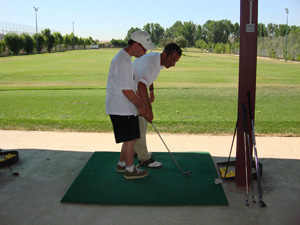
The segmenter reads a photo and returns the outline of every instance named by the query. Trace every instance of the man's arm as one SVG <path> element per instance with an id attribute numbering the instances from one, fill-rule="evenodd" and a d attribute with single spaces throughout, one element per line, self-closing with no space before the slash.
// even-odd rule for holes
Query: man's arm
<path id="1" fill-rule="evenodd" d="M 141 82 L 139 82 L 138 85 L 138 91 L 141 98 L 146 108 L 146 115 L 144 116 L 148 122 L 152 122 L 153 118 L 153 115 L 152 108 L 148 94 L 147 88 L 145 84 Z"/>
<path id="2" fill-rule="evenodd" d="M 150 103 L 153 103 L 155 98 L 154 93 L 154 87 L 153 82 L 149 87 L 150 96 L 149 100 L 150 98 Z"/>
<path id="3" fill-rule="evenodd" d="M 130 101 L 137 107 L 139 114 L 140 115 L 144 117 L 145 115 L 146 117 L 146 109 L 143 103 L 140 98 L 138 98 L 136 94 L 132 91 L 134 90 L 122 90 L 123 93 L 129 100 Z"/>

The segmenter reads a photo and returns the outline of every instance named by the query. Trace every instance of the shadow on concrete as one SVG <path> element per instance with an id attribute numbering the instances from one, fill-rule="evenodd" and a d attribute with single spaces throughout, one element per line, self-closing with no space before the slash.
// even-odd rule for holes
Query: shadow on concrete
<path id="1" fill-rule="evenodd" d="M 278 224 L 293 225 L 300 224 L 300 186 L 298 170 L 300 164 L 299 160 L 263 158 L 259 160 L 263 165 L 263 175 L 261 179 L 263 198 L 268 207 L 262 208 L 251 202 L 251 190 L 249 200 L 250 206 L 245 206 L 245 188 L 237 188 L 234 181 L 226 181 L 222 183 L 227 198 L 230 206 L 177 206 L 173 207 L 109 206 L 77 204 L 61 204 L 60 201 L 63 196 L 93 153 L 94 152 L 66 151 L 39 149 L 12 149 L 19 152 L 20 161 L 10 167 L 21 175 L 13 176 L 8 167 L 0 168 L 0 213 L 1 223 L 6 225 L 15 224 L 53 224 L 138 224 L 232 224 L 250 224 Z M 214 163 L 228 161 L 225 157 L 213 157 Z M 256 181 L 254 182 L 256 198 L 257 199 Z"/>

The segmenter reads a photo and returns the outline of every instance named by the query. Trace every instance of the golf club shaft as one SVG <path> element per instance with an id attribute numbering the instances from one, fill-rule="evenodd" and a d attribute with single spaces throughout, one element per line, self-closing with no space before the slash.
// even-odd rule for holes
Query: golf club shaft
<path id="1" fill-rule="evenodd" d="M 246 137 L 246 120 L 245 116 L 246 116 L 245 112 L 245 108 L 244 103 L 242 103 L 242 107 L 243 121 L 243 125 L 244 139 L 244 143 L 245 159 L 245 168 L 246 184 L 246 196 L 245 203 L 248 207 L 249 206 L 248 199 L 249 194 L 248 179 L 248 173 L 247 158 L 247 154 Z"/>
<path id="2" fill-rule="evenodd" d="M 253 181 L 252 166 L 252 158 L 250 142 L 249 132 L 248 119 L 246 109 L 245 111 L 245 124 L 247 136 L 248 151 L 249 157 L 250 171 L 251 175 L 250 173 L 251 182 L 252 194 L 252 200 L 254 204 L 255 202 L 255 198 L 254 185 Z"/>
<path id="3" fill-rule="evenodd" d="M 257 178 L 257 182 L 258 194 L 259 202 L 260 206 L 264 207 L 265 205 L 265 204 L 262 200 L 262 195 L 260 179 L 260 168 L 258 159 L 257 148 L 255 136 L 254 121 L 254 117 L 252 112 L 252 108 L 251 99 L 250 91 L 247 91 L 248 101 L 248 105 L 250 117 L 251 123 L 252 133 L 252 137 L 254 149 L 255 162 L 256 168 Z"/>
<path id="4" fill-rule="evenodd" d="M 181 172 L 183 174 L 184 174 L 183 170 L 182 170 L 173 156 L 166 144 L 159 133 L 154 124 L 151 122 L 152 125 L 154 129 L 160 138 L 170 154 L 175 163 Z"/>
<path id="5" fill-rule="evenodd" d="M 226 178 L 227 171 L 229 166 L 229 162 L 231 157 L 232 150 L 235 138 L 237 129 L 238 127 L 238 117 L 237 120 L 234 132 L 233 139 L 231 145 L 230 151 L 227 163 L 224 176 L 222 179 L 225 180 Z"/>
<path id="6" fill-rule="evenodd" d="M 258 158 L 257 151 L 257 147 L 256 145 L 255 134 L 253 121 L 251 118 L 252 133 L 253 141 L 254 151 L 255 161 L 257 177 L 258 194 L 259 200 L 263 199 L 262 198 L 261 186 L 260 179 L 260 171 Z"/>
<path id="7" fill-rule="evenodd" d="M 220 184 L 221 183 L 226 179 L 226 175 L 228 170 L 230 160 L 233 146 L 236 134 L 236 133 L 238 126 L 238 118 L 237 116 L 237 120 L 235 128 L 233 137 L 232 141 L 229 155 L 226 166 L 225 171 L 225 173 L 223 177 L 222 178 L 222 174 L 218 173 L 220 174 L 220 178 L 216 178 L 215 181 L 216 184 Z"/>

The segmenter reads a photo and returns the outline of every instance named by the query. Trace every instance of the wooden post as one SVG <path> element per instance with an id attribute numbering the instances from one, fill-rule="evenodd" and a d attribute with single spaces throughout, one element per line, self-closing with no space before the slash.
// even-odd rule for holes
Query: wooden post
<path id="1" fill-rule="evenodd" d="M 245 159 L 244 140 L 243 123 L 242 106 L 243 102 L 247 108 L 248 113 L 248 106 L 247 91 L 250 91 L 252 104 L 253 116 L 255 111 L 255 101 L 256 79 L 257 51 L 257 34 L 258 12 L 258 0 L 240 0 L 240 47 L 239 70 L 239 78 L 238 101 L 238 115 L 239 119 L 238 124 L 237 140 L 236 163 L 236 177 L 235 181 L 237 186 L 246 186 Z M 248 164 L 248 184 L 251 184 L 250 175 L 250 169 Z M 249 154 L 247 154 L 248 160 L 246 160 L 250 163 Z M 251 132 L 249 132 L 250 140 L 252 139 Z M 252 150 L 252 141 L 250 142 Z M 248 115 L 248 123 L 249 121 L 249 113 Z M 250 122 L 247 126 L 250 127 Z M 248 146 L 246 145 L 248 150 Z"/>

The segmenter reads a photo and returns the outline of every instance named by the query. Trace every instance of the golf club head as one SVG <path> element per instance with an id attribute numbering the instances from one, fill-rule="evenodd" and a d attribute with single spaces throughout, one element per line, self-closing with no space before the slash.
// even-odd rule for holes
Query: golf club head
<path id="1" fill-rule="evenodd" d="M 260 198 L 259 202 L 259 206 L 262 208 L 267 206 L 266 205 Z"/>
<path id="2" fill-rule="evenodd" d="M 249 203 L 247 198 L 245 201 L 246 206 L 249 206 Z"/>
<path id="3" fill-rule="evenodd" d="M 191 175 L 192 173 L 192 171 L 189 171 L 182 173 L 182 175 Z"/>
<path id="4" fill-rule="evenodd" d="M 219 178 L 215 178 L 214 182 L 216 183 L 214 184 L 219 184 L 223 183 L 223 179 Z"/>

